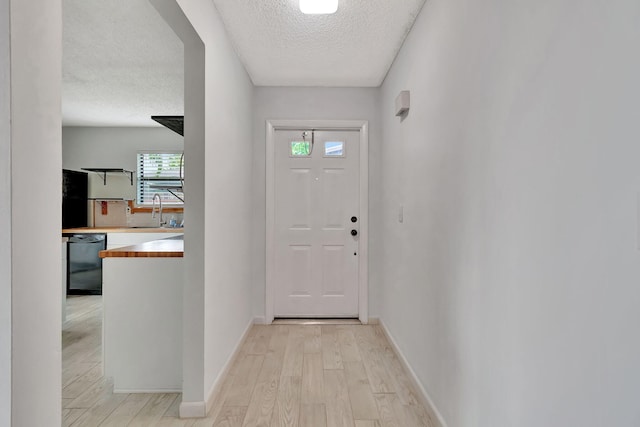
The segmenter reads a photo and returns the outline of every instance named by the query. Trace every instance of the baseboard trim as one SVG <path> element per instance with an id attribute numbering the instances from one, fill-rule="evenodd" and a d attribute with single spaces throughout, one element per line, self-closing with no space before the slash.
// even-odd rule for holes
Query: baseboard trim
<path id="1" fill-rule="evenodd" d="M 376 325 L 380 324 L 380 318 L 378 317 L 369 317 L 368 322 L 369 325 Z"/>
<path id="2" fill-rule="evenodd" d="M 417 391 L 422 404 L 434 414 L 440 427 L 447 427 L 447 425 L 438 409 L 418 378 L 416 374 L 410 365 L 383 321 L 377 318 L 377 322 L 381 327 L 387 339 L 391 345 L 403 368 L 408 374 L 413 386 Z M 370 317 L 370 322 L 372 322 Z"/>
<path id="3" fill-rule="evenodd" d="M 257 316 L 259 317 L 254 317 L 253 323 L 259 325 L 265 325 L 266 323 L 266 318 L 263 316 Z"/>
<path id="4" fill-rule="evenodd" d="M 251 328 L 256 320 L 252 318 L 247 325 L 243 333 L 237 343 L 233 351 L 227 360 L 223 368 L 211 387 L 207 396 L 205 416 L 211 409 L 216 398 L 217 398 L 221 391 L 224 380 L 227 376 L 232 366 L 249 334 Z"/>
<path id="5" fill-rule="evenodd" d="M 179 410 L 179 414 L 180 418 L 204 418 L 207 412 L 206 409 L 206 405 L 204 401 L 188 402 L 183 401 L 180 405 Z"/>
<path id="6" fill-rule="evenodd" d="M 116 394 L 154 394 L 177 393 L 182 393 L 182 388 L 160 389 L 115 389 L 114 387 L 113 393 Z"/>
<path id="7" fill-rule="evenodd" d="M 255 319 L 252 318 L 249 322 L 231 354 L 222 369 L 220 373 L 212 385 L 206 397 L 206 401 L 186 402 L 182 402 L 179 410 L 180 418 L 205 418 L 211 409 L 216 398 L 221 391 L 222 385 L 226 376 L 227 376 L 232 365 L 239 352 L 242 345 L 245 341 L 253 324 L 255 323 Z"/>

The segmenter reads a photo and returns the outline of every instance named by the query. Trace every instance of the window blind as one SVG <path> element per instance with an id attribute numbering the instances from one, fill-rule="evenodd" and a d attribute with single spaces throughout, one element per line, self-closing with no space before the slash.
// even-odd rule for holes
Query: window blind
<path id="1" fill-rule="evenodd" d="M 141 152 L 137 154 L 137 191 L 136 202 L 138 206 L 152 205 L 152 201 L 155 194 L 159 194 L 162 201 L 163 205 L 183 205 L 183 202 L 169 191 L 165 188 L 172 188 L 174 193 L 182 193 L 180 177 L 181 152 Z"/>

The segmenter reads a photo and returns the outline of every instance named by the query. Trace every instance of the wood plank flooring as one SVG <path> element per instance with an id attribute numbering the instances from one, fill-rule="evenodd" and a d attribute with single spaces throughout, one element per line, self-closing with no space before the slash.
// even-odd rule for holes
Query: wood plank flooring
<path id="1" fill-rule="evenodd" d="M 84 427 L 107 426 L 121 427 L 128 426 L 191 426 L 193 420 L 179 420 L 177 407 L 181 401 L 180 394 L 114 394 L 111 381 L 102 375 L 102 296 L 67 296 L 67 319 L 62 328 L 62 426 Z"/>
<path id="2" fill-rule="evenodd" d="M 299 426 L 310 427 L 369 427 L 436 427 L 435 416 L 420 404 L 418 396 L 380 327 L 376 325 L 316 324 L 302 325 L 291 323 L 253 326 L 225 378 L 219 395 L 206 418 L 183 420 L 178 419 L 178 409 L 181 399 L 180 394 L 113 394 L 110 381 L 101 376 L 101 298 L 93 296 L 68 297 L 68 319 L 63 328 L 63 426 L 151 426 L 212 427 L 227 426 L 250 427 L 258 426 L 273 427 Z"/>

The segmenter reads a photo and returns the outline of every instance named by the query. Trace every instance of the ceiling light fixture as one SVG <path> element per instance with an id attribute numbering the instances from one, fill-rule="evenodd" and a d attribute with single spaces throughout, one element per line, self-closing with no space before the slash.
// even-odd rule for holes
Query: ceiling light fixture
<path id="1" fill-rule="evenodd" d="M 299 6 L 302 13 L 307 14 L 332 14 L 336 12 L 338 8 L 338 0 L 299 0 Z"/>

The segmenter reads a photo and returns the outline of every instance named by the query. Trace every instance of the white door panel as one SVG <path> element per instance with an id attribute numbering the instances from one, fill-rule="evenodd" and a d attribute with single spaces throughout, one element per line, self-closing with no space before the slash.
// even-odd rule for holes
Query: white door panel
<path id="1" fill-rule="evenodd" d="M 360 216 L 359 173 L 359 131 L 315 131 L 310 155 L 292 155 L 292 142 L 303 141 L 301 131 L 275 131 L 275 290 L 274 313 L 276 317 L 352 317 L 358 315 L 358 303 L 359 237 L 351 235 L 351 230 L 359 230 L 358 222 L 352 223 L 351 218 Z M 311 132 L 307 132 L 306 141 L 311 141 Z"/>

